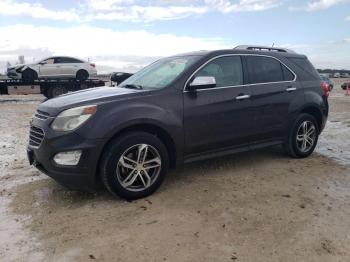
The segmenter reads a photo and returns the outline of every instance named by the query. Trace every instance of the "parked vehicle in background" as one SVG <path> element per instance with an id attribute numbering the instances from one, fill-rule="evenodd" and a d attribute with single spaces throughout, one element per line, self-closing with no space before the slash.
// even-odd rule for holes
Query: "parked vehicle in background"
<path id="1" fill-rule="evenodd" d="M 196 52 L 164 58 L 146 67 L 127 79 L 118 87 L 98 88 L 61 96 L 40 104 L 36 113 L 31 122 L 28 155 L 29 162 L 48 175 L 71 188 L 93 192 L 99 179 L 112 194 L 128 199 L 134 199 L 147 196 L 156 191 L 164 180 L 169 167 L 175 167 L 181 164 L 274 145 L 281 145 L 291 157 L 300 158 L 308 157 L 314 151 L 319 135 L 325 126 L 328 114 L 328 90 L 321 83 L 319 75 L 306 56 L 298 54 L 287 49 L 255 46 L 240 46 L 234 49 L 226 50 Z"/>
<path id="2" fill-rule="evenodd" d="M 33 64 L 25 64 L 13 66 L 7 69 L 7 77 L 14 79 L 20 79 L 26 82 L 31 82 L 38 79 L 52 79 L 50 78 L 73 79 L 71 78 L 81 81 L 87 80 L 88 78 L 97 76 L 97 71 L 94 64 L 75 58 L 71 57 L 59 56 L 46 58 Z"/>
<path id="3" fill-rule="evenodd" d="M 326 84 L 328 85 L 329 92 L 330 90 L 331 92 L 334 86 L 334 83 L 333 82 L 327 75 L 321 74 L 320 75 L 321 81 Z"/>
<path id="4" fill-rule="evenodd" d="M 341 74 L 339 73 L 334 73 L 333 77 L 336 78 L 340 78 L 341 76 Z"/>
<path id="5" fill-rule="evenodd" d="M 21 80 L 9 79 L 8 78 L 4 79 L 0 79 L 0 95 L 15 93 L 23 93 L 27 94 L 32 93 L 40 93 L 44 95 L 48 99 L 56 97 L 69 92 L 73 92 L 95 87 L 105 86 L 105 82 L 101 80 L 95 79 L 90 79 L 83 81 L 78 81 L 74 79 L 53 79 L 35 80 L 31 83 L 27 83 Z"/>
<path id="6" fill-rule="evenodd" d="M 348 87 L 350 91 L 350 80 L 349 80 L 345 82 L 341 85 L 341 88 L 344 90 L 348 89 L 346 88 Z"/>
<path id="7" fill-rule="evenodd" d="M 341 73 L 340 76 L 342 78 L 348 78 L 349 76 L 349 74 L 347 73 Z"/>
<path id="8" fill-rule="evenodd" d="M 113 87 L 115 82 L 117 86 L 118 85 L 128 78 L 134 74 L 123 72 L 115 72 L 111 74 L 110 80 L 110 82 L 111 80 Z"/>

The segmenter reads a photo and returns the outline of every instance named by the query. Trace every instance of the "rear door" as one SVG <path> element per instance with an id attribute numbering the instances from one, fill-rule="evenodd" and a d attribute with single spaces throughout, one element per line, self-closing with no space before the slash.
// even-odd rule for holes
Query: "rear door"
<path id="1" fill-rule="evenodd" d="M 291 117 L 293 117 L 292 106 L 291 106 L 296 100 L 296 98 L 303 99 L 302 90 L 296 81 L 296 75 L 285 65 L 279 60 L 273 57 L 258 55 L 246 55 L 244 58 L 246 71 L 248 75 L 248 84 L 250 84 L 252 92 L 252 97 L 251 99 L 254 110 L 255 127 L 254 128 L 257 132 L 254 138 L 254 142 L 267 142 L 284 138 Z"/>
<path id="2" fill-rule="evenodd" d="M 74 58 L 66 57 L 61 57 L 60 60 L 60 67 L 61 75 L 65 77 L 71 77 L 76 76 L 76 73 L 81 65 L 82 65 L 82 61 L 79 60 Z"/>
<path id="3" fill-rule="evenodd" d="M 216 87 L 191 91 L 184 91 L 184 115 L 185 137 L 185 153 L 188 157 L 202 152 L 209 151 L 237 146 L 248 145 L 253 131 L 253 116 L 250 97 L 251 93 L 250 86 L 243 86 L 243 73 L 241 57 L 237 55 L 229 55 L 216 58 L 204 65 L 190 80 L 189 83 L 197 76 L 211 76 L 216 78 Z"/>

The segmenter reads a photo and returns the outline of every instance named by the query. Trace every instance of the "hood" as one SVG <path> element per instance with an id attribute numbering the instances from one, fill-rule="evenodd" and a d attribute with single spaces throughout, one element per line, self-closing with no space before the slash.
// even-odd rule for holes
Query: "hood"
<path id="1" fill-rule="evenodd" d="M 26 64 L 16 64 L 18 65 L 8 67 L 8 70 L 16 69 L 21 67 L 25 65 Z"/>
<path id="2" fill-rule="evenodd" d="M 20 68 L 25 66 L 29 67 L 37 65 L 35 63 L 33 64 L 16 64 L 18 65 L 8 67 L 8 70 L 12 70 Z"/>
<path id="3" fill-rule="evenodd" d="M 38 109 L 48 113 L 52 116 L 56 115 L 60 112 L 66 109 L 84 105 L 93 104 L 98 104 L 112 100 L 116 99 L 116 98 L 120 99 L 131 94 L 142 92 L 143 91 L 137 90 L 124 88 L 112 87 L 100 87 L 96 88 L 93 88 L 80 91 L 69 94 L 63 95 L 56 98 L 51 99 L 44 102 L 39 105 Z"/>

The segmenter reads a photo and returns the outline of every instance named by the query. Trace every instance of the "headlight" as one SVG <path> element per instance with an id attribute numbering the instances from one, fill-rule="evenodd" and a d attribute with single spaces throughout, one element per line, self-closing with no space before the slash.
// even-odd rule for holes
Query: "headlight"
<path id="1" fill-rule="evenodd" d="M 90 105 L 88 106 L 83 106 L 69 109 L 62 112 L 58 115 L 54 121 L 51 126 L 55 131 L 69 131 L 73 130 L 77 128 L 85 122 L 95 113 L 97 109 L 97 105 Z"/>

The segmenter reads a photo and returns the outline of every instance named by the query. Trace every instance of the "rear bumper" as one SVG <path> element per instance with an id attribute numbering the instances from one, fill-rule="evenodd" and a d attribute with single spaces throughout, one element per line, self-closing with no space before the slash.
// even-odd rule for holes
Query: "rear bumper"
<path id="1" fill-rule="evenodd" d="M 324 129 L 326 125 L 328 117 L 329 112 L 329 108 L 328 99 L 324 99 L 324 103 L 325 105 L 322 110 L 322 123 L 320 129 L 320 131 L 321 133 Z"/>

